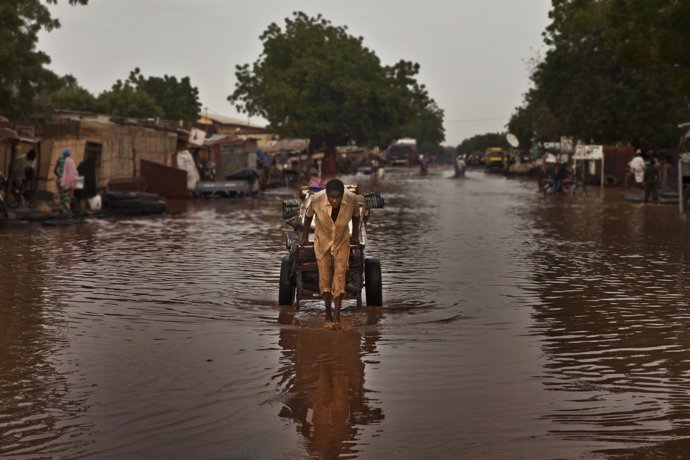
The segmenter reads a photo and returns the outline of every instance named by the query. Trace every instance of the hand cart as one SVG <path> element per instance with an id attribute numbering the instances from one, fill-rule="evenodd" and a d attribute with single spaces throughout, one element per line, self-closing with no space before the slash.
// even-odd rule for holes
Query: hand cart
<path id="1" fill-rule="evenodd" d="M 312 299 L 321 298 L 318 282 L 319 277 L 318 268 L 313 245 L 311 241 L 304 245 L 299 245 L 299 235 L 295 232 L 289 232 L 287 236 L 286 245 L 290 252 L 282 259 L 280 276 L 279 293 L 279 305 L 294 305 L 298 310 L 306 299 Z M 362 292 L 363 287 L 366 294 L 366 305 L 371 306 L 382 306 L 382 288 L 381 265 L 378 257 L 372 256 L 365 256 L 365 251 L 367 240 L 366 224 L 369 216 L 369 207 L 367 203 L 372 204 L 376 207 L 383 207 L 383 199 L 376 193 L 376 200 L 371 199 L 365 200 L 363 195 L 358 196 L 361 217 L 360 232 L 360 244 L 350 246 L 349 265 L 346 275 L 346 291 L 344 299 L 355 299 L 359 308 L 363 305 Z M 303 220 L 311 198 L 312 192 L 306 192 L 304 201 L 299 204 L 298 218 L 294 226 L 298 227 Z M 297 206 L 295 200 L 288 200 L 293 209 Z M 356 190 L 356 186 L 347 186 L 351 190 Z M 284 201 L 284 217 L 287 217 L 285 210 L 286 205 Z"/>

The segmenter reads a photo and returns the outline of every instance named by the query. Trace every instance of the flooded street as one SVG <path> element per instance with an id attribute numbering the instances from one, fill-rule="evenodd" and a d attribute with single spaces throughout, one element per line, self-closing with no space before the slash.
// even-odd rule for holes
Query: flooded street
<path id="1" fill-rule="evenodd" d="M 323 329 L 323 304 L 309 301 L 300 311 L 277 305 L 280 262 L 285 253 L 280 195 L 272 193 L 256 199 L 189 202 L 182 213 L 163 218 L 99 221 L 67 228 L 0 228 L 0 457 L 29 459 L 68 458 L 263 459 L 325 458 L 398 459 L 510 458 L 515 459 L 672 458 L 690 450 L 690 308 L 687 291 L 690 224 L 681 221 L 675 206 L 623 202 L 622 189 L 590 190 L 586 197 L 539 196 L 534 183 L 471 171 L 466 179 L 450 179 L 451 170 L 420 177 L 389 173 L 382 181 L 356 176 L 361 191 L 381 191 L 387 206 L 372 211 L 367 252 L 382 259 L 384 306 L 356 308 L 353 301 L 345 301 L 343 332 Z"/>

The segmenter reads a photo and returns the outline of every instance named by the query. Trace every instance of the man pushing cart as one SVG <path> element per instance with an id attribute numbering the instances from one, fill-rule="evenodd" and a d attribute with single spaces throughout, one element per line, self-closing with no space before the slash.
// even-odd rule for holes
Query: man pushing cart
<path id="1" fill-rule="evenodd" d="M 299 238 L 288 238 L 289 256 L 284 256 L 281 271 L 279 299 L 281 305 L 292 304 L 296 294 L 295 304 L 298 309 L 304 297 L 321 297 L 325 303 L 327 324 L 332 324 L 337 329 L 340 325 L 340 314 L 343 298 L 356 298 L 358 308 L 362 303 L 361 289 L 365 287 L 368 305 L 382 305 L 381 270 L 378 257 L 363 257 L 366 240 L 366 224 L 370 207 L 383 207 L 383 200 L 379 194 L 358 195 L 356 186 L 346 186 L 338 178 L 328 181 L 325 191 L 305 191 L 304 202 L 299 205 L 298 222 L 292 225 L 301 232 Z M 290 209 L 295 210 L 296 200 L 284 201 L 284 217 L 291 213 Z M 313 221 L 313 246 L 309 241 Z"/>

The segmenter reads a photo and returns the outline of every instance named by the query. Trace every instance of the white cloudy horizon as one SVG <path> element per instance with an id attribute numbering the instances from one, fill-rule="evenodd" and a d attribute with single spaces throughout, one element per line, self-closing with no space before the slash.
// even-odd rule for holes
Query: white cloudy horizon
<path id="1" fill-rule="evenodd" d="M 202 108 L 223 115 L 244 117 L 226 100 L 235 87 L 235 65 L 256 62 L 262 50 L 259 36 L 271 22 L 281 25 L 295 10 L 311 15 L 320 14 L 336 25 L 346 25 L 351 34 L 364 37 L 364 45 L 375 52 L 383 64 L 390 65 L 401 59 L 417 62 L 421 68 L 418 78 L 445 113 L 446 145 L 455 146 L 472 135 L 501 131 L 530 86 L 527 61 L 543 49 L 541 33 L 548 23 L 549 0 L 303 0 L 297 1 L 251 0 L 91 0 L 87 6 L 71 6 L 63 0 L 50 9 L 63 25 L 60 29 L 41 33 L 38 47 L 52 57 L 50 68 L 58 74 L 73 74 L 83 87 L 96 94 L 109 89 L 117 79 L 125 79 L 136 66 L 147 76 L 173 75 L 179 78 L 187 76 L 198 89 Z M 250 122 L 261 124 L 264 120 L 251 117 Z"/>

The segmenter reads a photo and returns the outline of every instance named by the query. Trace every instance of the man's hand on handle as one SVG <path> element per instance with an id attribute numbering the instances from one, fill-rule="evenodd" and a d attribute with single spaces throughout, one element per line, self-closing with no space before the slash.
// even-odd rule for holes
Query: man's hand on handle
<path id="1" fill-rule="evenodd" d="M 309 236 L 311 224 L 313 216 L 311 217 L 305 216 L 305 218 L 303 226 L 301 231 L 300 246 L 304 246 L 308 244 L 309 240 Z"/>

